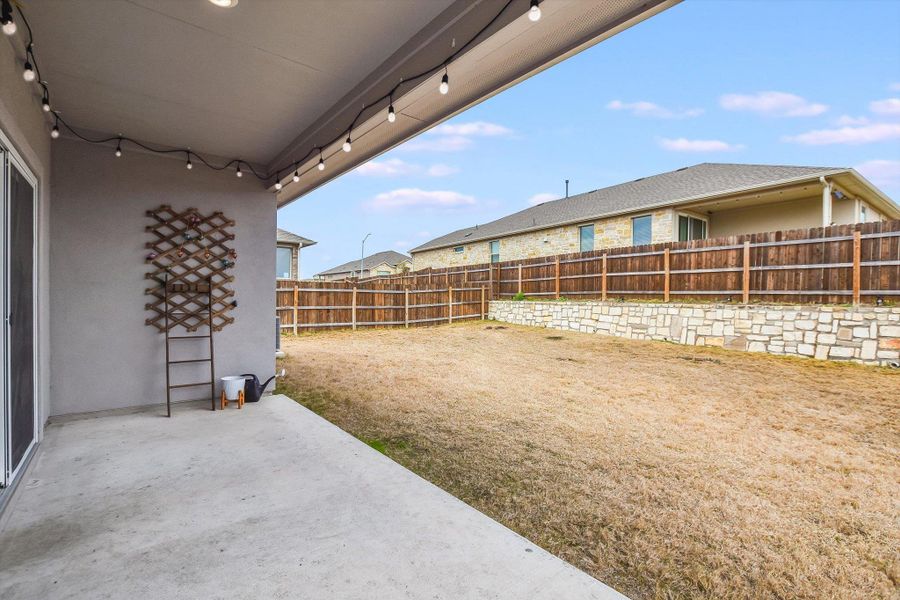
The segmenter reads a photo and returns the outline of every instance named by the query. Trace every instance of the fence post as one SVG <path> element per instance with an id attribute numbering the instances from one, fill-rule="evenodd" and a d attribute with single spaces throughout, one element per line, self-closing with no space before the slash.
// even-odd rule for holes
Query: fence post
<path id="1" fill-rule="evenodd" d="M 483 285 L 481 288 L 481 319 L 484 320 L 485 318 L 485 288 Z"/>
<path id="2" fill-rule="evenodd" d="M 293 288 L 293 334 L 296 335 L 298 334 L 298 321 L 299 289 L 299 285 L 297 281 L 294 281 Z"/>
<path id="3" fill-rule="evenodd" d="M 493 264 L 489 263 L 488 264 L 489 281 L 490 291 L 490 297 L 492 301 L 494 298 L 494 292 L 493 269 Z"/>
<path id="4" fill-rule="evenodd" d="M 606 302 L 607 296 L 607 254 L 604 253 L 602 256 L 602 263 L 601 286 L 601 300 Z"/>
<path id="5" fill-rule="evenodd" d="M 853 234 L 853 270 L 852 279 L 853 301 L 854 306 L 860 305 L 861 287 L 861 232 L 857 229 Z"/>
<path id="6" fill-rule="evenodd" d="M 667 246 L 664 250 L 664 301 L 667 302 L 670 300 L 670 250 Z"/>
<path id="7" fill-rule="evenodd" d="M 352 304 L 351 308 L 352 318 L 352 329 L 356 331 L 357 325 L 357 288 L 353 286 L 352 293 Z"/>
<path id="8" fill-rule="evenodd" d="M 463 266 L 464 282 L 466 285 L 468 282 L 468 271 L 465 266 L 464 268 Z"/>
<path id="9" fill-rule="evenodd" d="M 522 267 L 521 262 L 518 266 L 518 284 L 517 291 L 520 295 L 522 292 Z"/>
<path id="10" fill-rule="evenodd" d="M 432 270 L 430 267 L 428 275 L 429 277 L 428 281 L 429 285 L 432 285 Z"/>
<path id="11" fill-rule="evenodd" d="M 744 304 L 749 304 L 750 298 L 750 241 L 745 239 L 743 250 L 743 260 L 742 291 L 742 299 Z"/>
<path id="12" fill-rule="evenodd" d="M 555 259 L 555 298 L 558 299 L 560 298 L 560 260 L 558 255 Z"/>
<path id="13" fill-rule="evenodd" d="M 452 324 L 453 318 L 453 288 L 448 285 L 448 322 Z"/>
<path id="14" fill-rule="evenodd" d="M 405 327 L 408 328 L 409 326 L 409 288 L 407 287 L 404 294 L 405 302 L 405 319 L 404 317 L 405 323 Z"/>

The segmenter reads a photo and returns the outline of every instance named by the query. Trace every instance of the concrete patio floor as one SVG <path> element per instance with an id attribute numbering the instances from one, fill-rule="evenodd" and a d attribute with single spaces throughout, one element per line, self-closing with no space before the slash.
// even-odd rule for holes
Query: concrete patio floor
<path id="1" fill-rule="evenodd" d="M 110 598 L 317 598 L 539 599 L 624 598 L 616 592 L 429 483 L 284 396 L 269 396 L 258 404 L 212 413 L 197 404 L 177 406 L 171 421 L 152 411 L 61 421 L 46 428 L 45 439 L 10 507 L 0 534 L 0 597 L 5 599 Z"/>

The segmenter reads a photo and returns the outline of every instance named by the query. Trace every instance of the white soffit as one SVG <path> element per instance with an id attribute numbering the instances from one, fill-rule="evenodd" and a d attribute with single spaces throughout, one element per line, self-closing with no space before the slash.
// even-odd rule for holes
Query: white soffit
<path id="1" fill-rule="evenodd" d="M 291 181 L 291 171 L 283 171 L 281 180 L 285 187 L 278 193 L 279 208 L 372 158 L 509 87 L 627 28 L 676 4 L 679 0 L 644 1 L 636 0 L 608 0 L 593 2 L 582 0 L 545 0 L 541 5 L 543 16 L 537 23 L 530 22 L 525 14 L 529 3 L 525 2 L 512 21 L 458 58 L 450 66 L 450 92 L 446 95 L 439 94 L 437 88 L 443 71 L 438 72 L 393 102 L 398 117 L 393 125 L 386 120 L 386 104 L 368 119 L 354 128 L 352 153 L 340 151 L 341 140 L 324 151 L 327 167 L 325 171 L 317 171 L 318 154 L 300 165 L 301 179 L 297 184 Z M 302 142 L 291 145 L 297 155 L 302 155 L 317 144 L 311 141 L 304 146 Z M 283 155 L 280 161 L 270 167 L 283 166 Z"/>

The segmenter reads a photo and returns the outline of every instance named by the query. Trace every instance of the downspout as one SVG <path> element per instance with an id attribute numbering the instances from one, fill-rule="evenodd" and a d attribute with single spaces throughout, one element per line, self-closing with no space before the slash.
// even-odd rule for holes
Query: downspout
<path id="1" fill-rule="evenodd" d="M 822 205 L 822 227 L 829 227 L 832 223 L 832 184 L 828 182 L 823 175 L 819 180 L 823 186 Z"/>

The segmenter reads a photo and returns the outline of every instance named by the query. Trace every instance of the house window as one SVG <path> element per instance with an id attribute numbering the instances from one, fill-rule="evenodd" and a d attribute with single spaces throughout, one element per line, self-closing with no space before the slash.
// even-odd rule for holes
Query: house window
<path id="1" fill-rule="evenodd" d="M 594 250 L 594 224 L 579 227 L 580 252 L 586 252 Z"/>
<path id="2" fill-rule="evenodd" d="M 490 241 L 489 245 L 491 258 L 491 263 L 496 263 L 500 262 L 500 257 L 499 240 Z"/>
<path id="3" fill-rule="evenodd" d="M 293 250 L 289 247 L 279 247 L 276 248 L 276 278 L 289 279 L 291 278 L 291 267 Z"/>
<path id="4" fill-rule="evenodd" d="M 390 271 L 386 270 L 378 270 L 377 272 L 376 270 L 376 275 L 381 276 L 385 276 L 390 275 Z"/>
<path id="5" fill-rule="evenodd" d="M 652 215 L 646 215 L 632 218 L 632 245 L 643 245 L 652 243 Z"/>
<path id="6" fill-rule="evenodd" d="M 453 252 L 456 253 L 462 253 L 464 250 L 464 246 L 458 246 L 453 248 Z"/>
<path id="7" fill-rule="evenodd" d="M 860 222 L 864 223 L 867 222 L 867 208 L 865 205 L 861 205 L 860 208 Z"/>
<path id="8" fill-rule="evenodd" d="M 685 215 L 678 215 L 678 241 L 685 241 L 706 239 L 707 235 L 707 222 L 701 219 Z"/>

